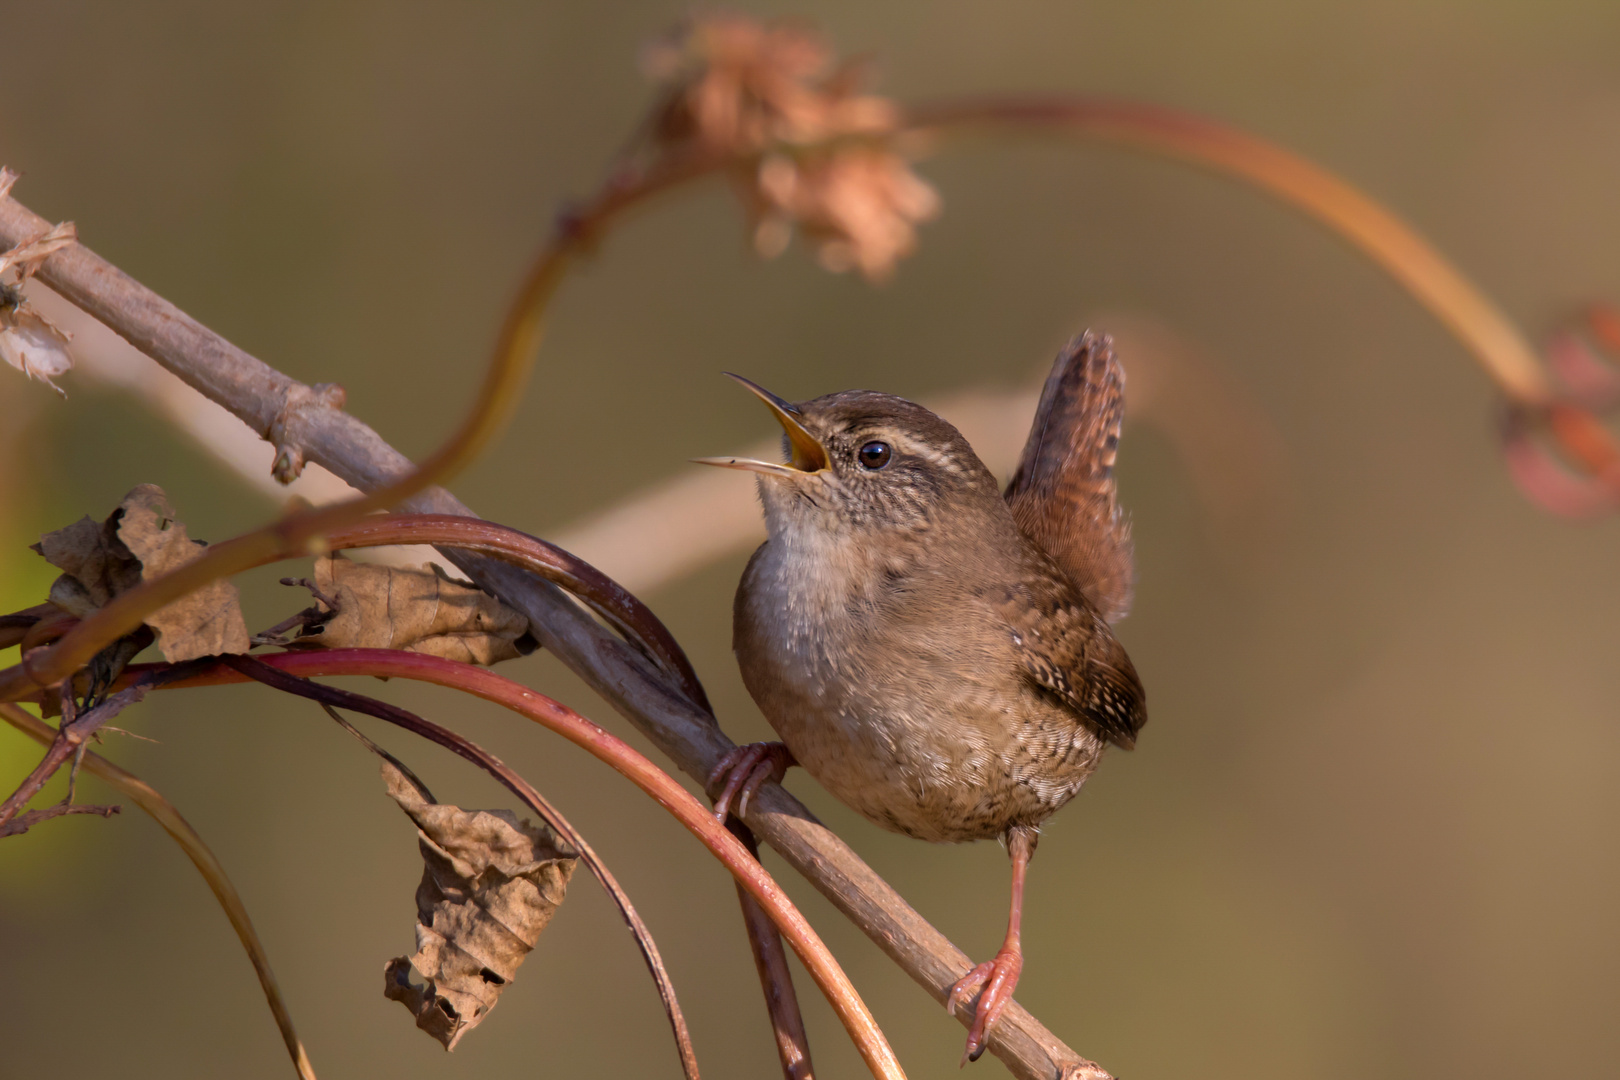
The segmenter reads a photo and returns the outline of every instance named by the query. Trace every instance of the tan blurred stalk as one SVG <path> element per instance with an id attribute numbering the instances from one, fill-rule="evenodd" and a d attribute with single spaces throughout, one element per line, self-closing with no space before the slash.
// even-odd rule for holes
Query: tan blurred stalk
<path id="1" fill-rule="evenodd" d="M 1129 420 L 1150 426 L 1171 444 L 1224 550 L 1257 555 L 1285 493 L 1282 441 L 1261 409 L 1242 388 L 1225 375 L 1197 345 L 1153 319 L 1137 315 L 1111 315 L 1091 325 L 1114 336 L 1128 376 L 1127 405 Z M 585 559 L 638 594 L 675 582 L 717 560 L 750 549 L 765 538 L 753 486 L 730 473 L 695 470 L 644 490 L 603 510 L 554 531 L 552 541 Z M 976 388 L 923 402 L 957 427 L 996 476 L 1009 476 L 1024 445 L 1046 371 L 1044 363 L 1031 368 L 1031 380 L 1021 389 Z M 780 450 L 775 440 L 740 451 L 742 455 L 769 459 Z M 648 535 L 661 538 L 657 545 L 645 543 Z"/>
<path id="2" fill-rule="evenodd" d="M 1114 336 L 1128 375 L 1127 405 L 1129 421 L 1149 426 L 1172 445 L 1212 529 L 1228 551 L 1253 553 L 1285 490 L 1281 439 L 1246 390 L 1232 381 L 1198 345 L 1149 316 L 1110 312 L 1091 325 Z M 721 559 L 750 549 L 765 537 L 752 486 L 727 473 L 691 469 L 554 530 L 550 538 L 638 594 L 672 584 Z M 75 375 L 130 393 L 191 438 L 214 459 L 266 497 L 280 501 L 294 495 L 320 506 L 355 496 L 356 490 L 316 463 L 288 486 L 271 477 L 275 449 L 224 409 L 142 354 L 100 323 L 37 282 L 31 282 L 30 298 L 43 313 L 74 334 Z M 1030 380 L 1021 388 L 978 387 L 924 402 L 960 430 L 994 474 L 1005 477 L 1014 469 L 1036 407 L 1045 363 L 1030 367 Z M 393 565 L 448 564 L 432 547 L 369 548 L 364 558 Z M 747 456 L 770 457 L 777 449 L 774 439 L 740 451 Z M 646 544 L 646 536 L 661 537 L 657 545 Z"/>

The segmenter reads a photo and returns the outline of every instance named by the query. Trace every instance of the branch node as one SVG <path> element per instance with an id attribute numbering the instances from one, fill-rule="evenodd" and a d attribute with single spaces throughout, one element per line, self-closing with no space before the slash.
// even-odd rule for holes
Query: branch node
<path id="1" fill-rule="evenodd" d="M 320 422 L 313 414 L 342 411 L 346 403 L 346 390 L 337 383 L 319 383 L 312 386 L 294 382 L 286 391 L 281 407 L 264 437 L 276 447 L 276 456 L 272 469 L 273 476 L 281 484 L 289 484 L 300 476 L 306 463 L 304 434 L 318 427 Z"/>

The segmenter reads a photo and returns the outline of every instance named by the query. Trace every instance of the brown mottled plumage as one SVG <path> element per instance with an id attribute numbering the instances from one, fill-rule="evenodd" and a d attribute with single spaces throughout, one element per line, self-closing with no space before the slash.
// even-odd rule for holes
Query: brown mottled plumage
<path id="1" fill-rule="evenodd" d="M 1129 522 L 1118 504 L 1114 470 L 1124 410 L 1124 374 L 1114 355 L 1111 338 L 1087 333 L 1073 340 L 1058 359 L 1047 380 L 1019 466 L 1004 494 L 1019 526 L 1069 574 L 1110 624 L 1129 612 L 1134 581 Z"/>
<path id="2" fill-rule="evenodd" d="M 710 463 L 756 471 L 769 537 L 749 562 L 736 597 L 734 647 L 746 686 L 786 748 L 740 747 L 715 775 L 728 778 L 716 808 L 723 816 L 731 799 L 796 761 L 833 794 L 880 826 L 931 842 L 1005 838 L 1014 857 L 1014 912 L 1003 952 L 959 983 L 952 996 L 965 996 L 986 979 L 968 1052 L 976 1058 L 1022 967 L 1017 927 L 1024 871 L 1040 824 L 1076 794 L 1110 741 L 1129 749 L 1145 719 L 1144 695 L 1132 664 L 1108 625 L 1128 607 L 1131 577 L 1128 529 L 1116 505 L 1112 471 L 1122 412 L 1123 380 L 1107 340 L 1086 335 L 1062 353 L 1047 384 L 1022 464 L 1006 494 L 954 427 L 909 400 L 870 391 L 846 391 L 792 406 L 748 383 L 771 407 L 787 431 L 788 464 L 709 459 Z"/>

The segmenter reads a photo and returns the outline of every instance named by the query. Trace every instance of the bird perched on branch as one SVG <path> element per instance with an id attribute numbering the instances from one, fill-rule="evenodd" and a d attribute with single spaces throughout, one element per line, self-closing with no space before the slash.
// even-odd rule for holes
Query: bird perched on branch
<path id="1" fill-rule="evenodd" d="M 1005 493 L 956 429 L 923 407 L 891 395 L 854 389 L 793 405 L 741 378 L 785 428 L 785 463 L 711 457 L 702 463 L 756 472 L 769 536 L 747 565 L 735 600 L 734 647 L 747 689 L 783 741 L 739 747 L 726 757 L 709 780 L 722 821 L 734 801 L 798 763 L 838 798 L 883 828 L 930 841 L 1003 840 L 1012 861 L 1012 897 L 1007 938 L 995 958 L 972 969 L 949 991 L 951 1008 L 979 993 L 963 1061 L 978 1059 L 1022 972 L 1020 925 L 1025 874 L 1043 821 L 1077 794 L 1110 743 L 1129 750 L 1146 719 L 1144 692 L 1131 662 L 1109 625 L 1128 611 L 1133 574 L 1128 524 L 1117 503 L 1114 466 L 1123 412 L 1123 377 L 1109 338 L 1087 333 L 1061 352 L 1048 379 L 1020 465 Z"/>

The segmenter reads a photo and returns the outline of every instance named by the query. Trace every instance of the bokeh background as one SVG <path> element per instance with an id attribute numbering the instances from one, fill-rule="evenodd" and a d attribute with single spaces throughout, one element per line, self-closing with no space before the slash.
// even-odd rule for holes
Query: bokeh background
<path id="1" fill-rule="evenodd" d="M 887 287 L 823 273 L 800 249 L 762 265 L 718 185 L 665 202 L 624 228 L 564 291 L 536 377 L 509 433 L 454 486 L 480 512 L 542 535 L 769 433 L 769 418 L 716 372 L 737 369 L 792 398 L 863 385 L 919 398 L 1029 383 L 1072 332 L 1135 319 L 1188 345 L 1226 389 L 1191 404 L 1203 430 L 1255 436 L 1220 472 L 1253 470 L 1243 503 L 1222 502 L 1161 418 L 1129 427 L 1120 480 L 1137 529 L 1139 602 L 1121 631 L 1149 689 L 1153 718 L 1136 753 L 1117 755 L 1047 831 L 1032 872 L 1021 1000 L 1076 1048 L 1128 1078 L 1608 1077 L 1620 1052 L 1620 663 L 1620 524 L 1570 526 L 1532 509 L 1508 483 L 1494 443 L 1490 387 L 1457 344 L 1382 275 L 1312 224 L 1225 179 L 1098 146 L 982 139 L 923 163 L 946 208 Z M 513 282 L 563 199 L 589 190 L 648 102 L 637 47 L 686 9 L 679 3 L 9 3 L 0 160 L 26 173 L 18 197 L 220 332 L 298 379 L 344 383 L 352 410 L 408 454 L 429 451 L 466 404 Z M 1620 8 L 1605 0 L 1235 0 L 1212 4 L 1005 2 L 743 4 L 811 16 L 847 51 L 873 50 L 894 96 L 1047 89 L 1129 96 L 1196 109 L 1251 128 L 1344 173 L 1415 223 L 1534 334 L 1559 325 L 1586 299 L 1620 299 Z M 585 875 L 490 1021 L 447 1056 L 380 993 L 383 961 L 411 949 L 416 842 L 362 750 L 314 709 L 251 687 L 157 696 L 118 722 L 156 742 L 110 736 L 104 751 L 166 792 L 207 838 L 243 890 L 322 1077 L 677 1075 L 657 1000 L 617 916 Z M 0 1076 L 285 1077 L 290 1070 L 246 960 L 202 883 L 168 838 L 131 806 L 120 819 L 62 819 L 0 844 Z M 668 818 L 602 767 L 543 732 L 446 693 L 391 684 L 380 692 L 479 739 L 537 783 L 587 833 L 637 901 L 667 955 L 708 1077 L 773 1076 L 776 1066 L 729 881 Z M 137 482 L 165 485 L 195 536 L 219 538 L 260 524 L 275 506 L 125 394 L 70 374 L 69 400 L 0 371 L 0 592 L 12 608 L 37 602 L 52 576 L 24 545 L 85 512 L 101 518 Z M 998 943 L 1005 911 L 1006 861 L 996 846 L 934 847 L 878 832 L 796 774 L 788 784 L 960 945 L 982 958 Z M 915 1077 L 954 1074 L 962 1030 L 793 873 L 767 856 L 853 976 Z M 647 596 L 689 649 L 733 738 L 768 735 L 729 658 L 729 610 L 740 554 Z M 444 797 L 473 806 L 502 804 L 495 788 L 439 752 L 384 736 Z M 516 661 L 507 671 L 641 741 L 553 659 Z M 800 981 L 823 1075 L 861 1073 L 841 1029 Z M 263 627 L 300 606 L 272 582 L 279 570 L 243 582 L 251 623 Z M 0 729 L 4 787 L 37 759 L 33 743 Z"/>

